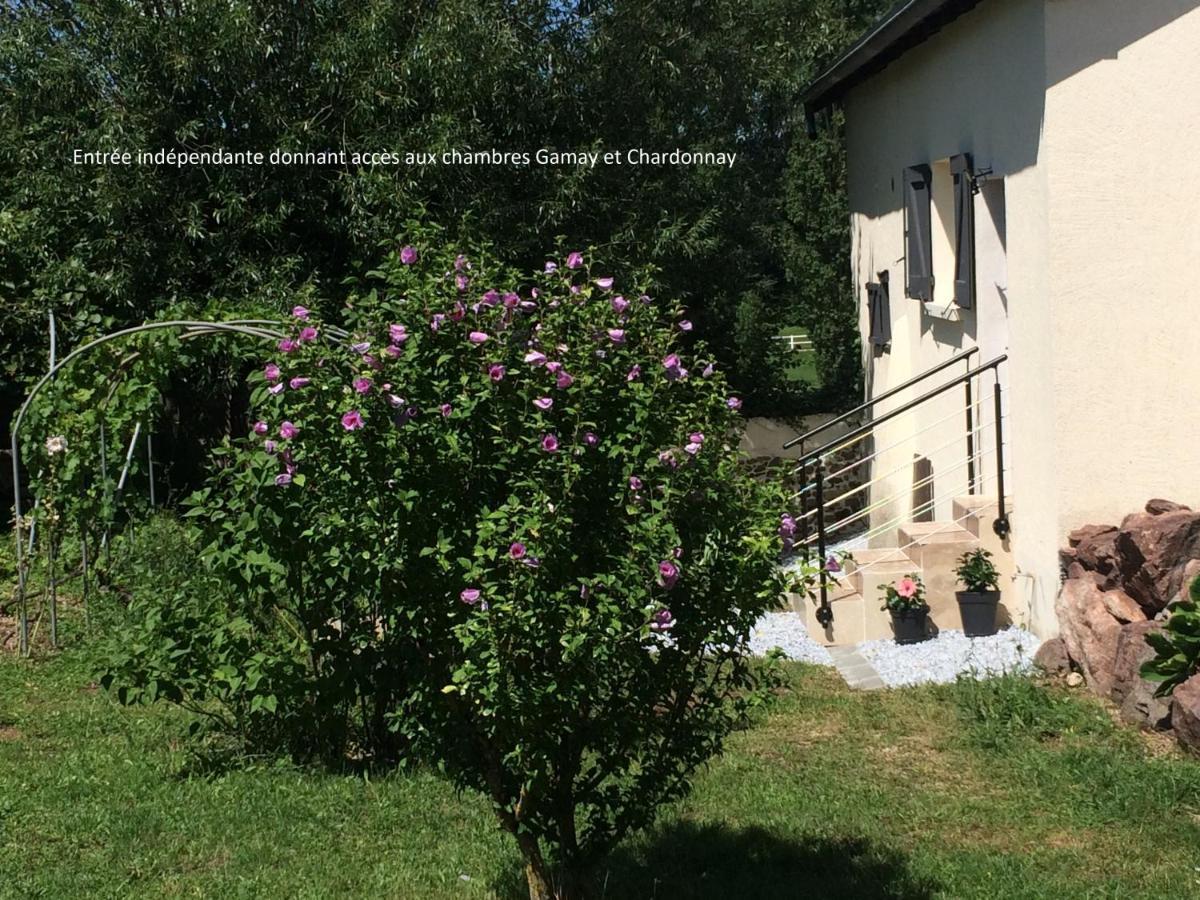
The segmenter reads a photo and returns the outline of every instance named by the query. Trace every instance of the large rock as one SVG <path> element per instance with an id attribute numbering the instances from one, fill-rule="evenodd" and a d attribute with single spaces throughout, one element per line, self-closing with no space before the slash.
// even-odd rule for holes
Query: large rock
<path id="1" fill-rule="evenodd" d="M 1065 642 L 1062 638 L 1058 637 L 1043 642 L 1036 653 L 1033 661 L 1042 671 L 1052 675 L 1061 675 L 1070 671 L 1070 659 Z"/>
<path id="2" fill-rule="evenodd" d="M 1175 502 L 1159 498 L 1148 500 L 1144 508 L 1146 512 L 1152 515 L 1160 515 L 1166 513 L 1182 511 L 1190 511 L 1189 507 Z"/>
<path id="3" fill-rule="evenodd" d="M 1189 560 L 1200 558 L 1200 513 L 1183 508 L 1159 514 L 1138 513 L 1127 516 L 1122 523 L 1115 542 L 1123 588 L 1152 616 L 1176 598 L 1183 583 L 1184 570 Z"/>
<path id="4" fill-rule="evenodd" d="M 1106 696 L 1112 691 L 1117 641 L 1120 635 L 1121 623 L 1111 614 L 1106 603 L 1105 592 L 1090 579 L 1071 579 L 1064 584 L 1056 601 L 1056 608 L 1064 642 L 1070 657 L 1078 663 L 1088 683 L 1096 693 Z"/>
<path id="5" fill-rule="evenodd" d="M 1087 526 L 1071 533 L 1069 540 L 1074 552 L 1073 559 L 1086 569 L 1104 575 L 1109 575 L 1119 570 L 1120 562 L 1116 545 L 1119 532 L 1115 526 Z"/>
<path id="6" fill-rule="evenodd" d="M 1200 675 L 1194 675 L 1188 680 L 1175 688 L 1173 695 L 1171 725 L 1181 745 L 1194 753 L 1200 754 Z"/>
<path id="7" fill-rule="evenodd" d="M 1161 729 L 1169 727 L 1171 715 L 1170 699 L 1156 698 L 1153 694 L 1158 685 L 1142 678 L 1140 672 L 1142 664 L 1154 658 L 1156 653 L 1145 640 L 1147 633 L 1161 630 L 1161 624 L 1149 621 L 1135 621 L 1121 627 L 1117 641 L 1111 697 L 1119 707 L 1121 717 L 1126 721 L 1140 726 Z"/>

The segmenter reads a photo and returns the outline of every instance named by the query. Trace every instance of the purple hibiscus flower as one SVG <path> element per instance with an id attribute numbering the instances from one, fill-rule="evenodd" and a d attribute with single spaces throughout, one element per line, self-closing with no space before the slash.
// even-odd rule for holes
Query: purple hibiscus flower
<path id="1" fill-rule="evenodd" d="M 341 418 L 341 423 L 344 429 L 348 431 L 358 430 L 364 427 L 364 421 L 359 410 L 353 409 L 343 414 Z"/>
<path id="2" fill-rule="evenodd" d="M 418 253 L 415 247 L 407 245 L 400 250 L 400 260 L 405 265 L 411 265 L 418 261 Z"/>

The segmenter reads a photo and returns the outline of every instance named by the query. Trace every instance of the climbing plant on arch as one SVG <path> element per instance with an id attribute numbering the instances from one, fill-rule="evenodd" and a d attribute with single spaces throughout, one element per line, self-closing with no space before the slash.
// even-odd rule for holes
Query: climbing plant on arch
<path id="1" fill-rule="evenodd" d="M 20 653 L 30 652 L 30 622 L 27 585 L 31 556 L 43 547 L 53 561 L 57 542 L 70 522 L 79 528 L 85 593 L 88 586 L 88 538 L 112 524 L 114 493 L 122 487 L 142 424 L 159 399 L 159 387 L 183 341 L 226 334 L 274 342 L 283 337 L 277 322 L 262 320 L 203 321 L 171 320 L 122 329 L 87 342 L 51 365 L 49 371 L 35 383 L 15 416 L 11 433 L 12 476 L 14 487 L 14 537 L 17 567 L 17 606 Z M 44 596 L 52 645 L 57 643 L 57 600 L 54 577 L 49 576 Z M 27 510 L 21 477 L 25 469 L 33 475 L 39 495 Z M 112 445 L 107 435 L 130 433 L 130 441 Z M 119 467 L 120 477 L 111 477 L 113 465 Z M 40 525 L 43 538 L 35 540 Z"/>

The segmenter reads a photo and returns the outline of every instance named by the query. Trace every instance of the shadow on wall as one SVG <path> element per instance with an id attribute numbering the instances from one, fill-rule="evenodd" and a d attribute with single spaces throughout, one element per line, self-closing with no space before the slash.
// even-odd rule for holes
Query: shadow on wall
<path id="1" fill-rule="evenodd" d="M 1197 11 L 1197 0 L 1063 0 L 1047 5 L 1047 27 L 1053 36 L 1053 46 L 1047 54 L 1047 85 L 1052 86 L 1100 61 L 1118 59 L 1121 50 L 1187 14 Z"/>
<path id="2" fill-rule="evenodd" d="M 861 838 L 786 840 L 762 828 L 733 829 L 720 825 L 700 826 L 684 823 L 654 831 L 635 851 L 619 850 L 596 878 L 595 896 L 610 898 L 680 898 L 727 900 L 734 898 L 760 898 L 766 900 L 812 897 L 832 900 L 886 897 L 902 900 L 924 900 L 935 896 L 939 886 L 912 873 L 902 855 Z M 506 898 L 528 898 L 522 873 L 515 871 L 497 893 Z"/>

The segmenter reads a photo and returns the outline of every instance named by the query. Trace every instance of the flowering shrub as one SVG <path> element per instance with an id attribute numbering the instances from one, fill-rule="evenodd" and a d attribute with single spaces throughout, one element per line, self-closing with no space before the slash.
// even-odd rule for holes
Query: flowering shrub
<path id="1" fill-rule="evenodd" d="M 629 830 L 648 824 L 658 806 L 686 792 L 688 777 L 765 698 L 774 682 L 773 666 L 747 658 L 749 630 L 780 595 L 779 489 L 750 479 L 736 452 L 739 400 L 706 356 L 685 354 L 679 337 L 689 329 L 681 309 L 649 296 L 644 280 L 591 270 L 582 251 L 551 260 L 531 279 L 495 265 L 487 252 L 441 253 L 418 235 L 392 250 L 354 296 L 341 333 L 301 306 L 294 310 L 287 337 L 253 377 L 254 425 L 236 445 L 188 513 L 207 531 L 209 563 L 246 597 L 246 619 L 290 631 L 303 646 L 317 704 L 358 704 L 389 722 L 413 752 L 437 761 L 460 785 L 484 791 L 523 852 L 533 895 L 573 896 L 591 866 Z"/>
<path id="2" fill-rule="evenodd" d="M 924 596 L 924 585 L 919 575 L 913 573 L 902 577 L 893 583 L 878 585 L 884 593 L 882 608 L 894 612 L 903 612 L 924 610 L 928 608 Z"/>

